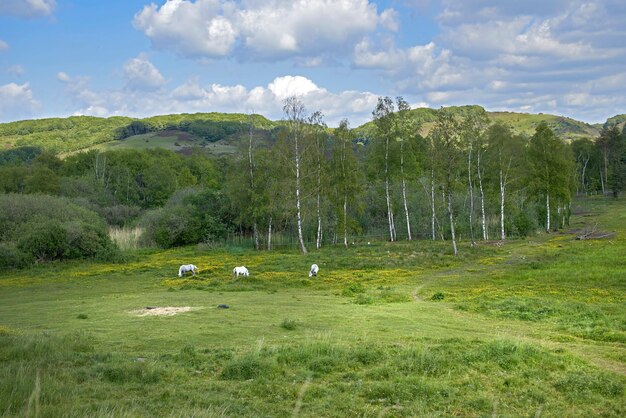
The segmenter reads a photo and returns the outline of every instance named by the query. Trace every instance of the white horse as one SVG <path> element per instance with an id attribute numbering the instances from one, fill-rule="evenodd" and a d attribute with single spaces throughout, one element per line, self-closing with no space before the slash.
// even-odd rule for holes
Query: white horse
<path id="1" fill-rule="evenodd" d="M 316 264 L 312 264 L 310 269 L 309 276 L 309 277 L 316 276 L 317 276 L 319 269 L 318 265 Z"/>
<path id="2" fill-rule="evenodd" d="M 238 266 L 233 269 L 233 277 L 238 277 L 239 275 L 248 276 L 249 276 L 249 272 L 247 268 L 244 266 Z"/>
<path id="3" fill-rule="evenodd" d="M 184 273 L 191 271 L 194 277 L 197 271 L 198 273 L 200 269 L 196 266 L 192 264 L 186 264 L 180 266 L 178 274 L 178 277 L 183 277 Z"/>

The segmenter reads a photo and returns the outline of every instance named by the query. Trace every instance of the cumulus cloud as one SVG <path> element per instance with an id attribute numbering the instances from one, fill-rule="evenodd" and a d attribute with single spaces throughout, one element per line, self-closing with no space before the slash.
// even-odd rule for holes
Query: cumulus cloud
<path id="1" fill-rule="evenodd" d="M 288 75 L 275 78 L 266 85 L 249 88 L 242 85 L 201 84 L 197 78 L 192 78 L 170 90 L 163 88 L 157 90 L 145 91 L 123 89 L 95 91 L 90 88 L 88 79 L 84 77 L 72 77 L 64 73 L 59 73 L 56 78 L 66 86 L 66 93 L 74 104 L 75 108 L 72 112 L 77 115 L 111 116 L 118 115 L 141 117 L 171 113 L 212 112 L 235 112 L 246 113 L 252 109 L 272 119 L 282 119 L 283 100 L 292 95 L 298 96 L 310 111 L 322 110 L 329 125 L 337 125 L 341 119 L 348 118 L 354 126 L 366 122 L 377 101 L 377 95 L 369 92 L 351 91 L 331 92 L 305 77 Z"/>
<path id="2" fill-rule="evenodd" d="M 165 84 L 166 80 L 157 68 L 144 56 L 141 55 L 126 62 L 123 67 L 124 75 L 127 81 L 127 87 L 132 90 L 154 90 L 159 88 Z"/>
<path id="3" fill-rule="evenodd" d="M 0 85 L 0 121 L 8 121 L 18 119 L 23 119 L 29 117 L 40 107 L 40 103 L 35 99 L 29 83 L 20 84 L 12 83 L 4 85 Z"/>
<path id="4" fill-rule="evenodd" d="M 24 18 L 34 18 L 48 16 L 52 14 L 56 6 L 56 0 L 2 0 L 0 3 L 0 15 L 9 15 Z"/>
<path id="5" fill-rule="evenodd" d="M 436 106 L 441 105 L 478 103 L 492 109 L 545 112 L 559 110 L 588 121 L 593 119 L 593 115 L 619 113 L 626 103 L 626 84 L 614 81 L 617 74 L 626 74 L 626 48 L 623 43 L 623 22 L 626 15 L 626 2 L 615 0 L 556 0 L 552 2 L 529 0 L 522 2 L 500 2 L 492 0 L 469 0 L 461 2 L 453 0 L 404 0 L 418 13 L 439 10 L 435 19 L 439 27 L 439 33 L 430 42 L 410 47 L 397 47 L 397 38 L 378 39 L 364 38 L 354 48 L 353 65 L 358 68 L 376 71 L 393 82 L 395 89 L 403 94 L 412 94 Z M 608 100 L 611 94 L 599 86 L 610 82 L 615 100 Z"/>
<path id="6" fill-rule="evenodd" d="M 235 53 L 241 59 L 264 59 L 294 57 L 313 57 L 334 52 L 346 51 L 365 35 L 380 28 L 394 31 L 398 29 L 398 14 L 392 9 L 387 9 L 379 13 L 375 4 L 367 0 L 283 0 L 257 1 L 251 0 L 238 2 L 222 0 L 171 0 L 160 6 L 151 3 L 135 15 L 133 24 L 149 38 L 155 48 L 172 51 L 182 56 L 200 58 L 219 58 Z"/>

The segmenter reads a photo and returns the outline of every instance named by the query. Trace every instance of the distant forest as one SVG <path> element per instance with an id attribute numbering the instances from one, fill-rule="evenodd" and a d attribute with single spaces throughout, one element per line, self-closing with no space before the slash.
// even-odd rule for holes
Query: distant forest
<path id="1" fill-rule="evenodd" d="M 619 198 L 626 181 L 626 137 L 623 118 L 616 116 L 601 127 L 548 115 L 488 113 L 478 106 L 433 109 L 413 109 L 401 98 L 383 97 L 372 112 L 372 121 L 353 130 L 346 119 L 336 129 L 327 128 L 322 112 L 308 113 L 297 97 L 284 101 L 284 119 L 274 123 L 259 115 L 223 114 L 169 115 L 143 119 L 77 117 L 14 122 L 0 125 L 0 138 L 8 147 L 0 155 L 0 267 L 22 267 L 33 263 L 72 258 L 116 258 L 120 253 L 107 235 L 110 228 L 141 228 L 143 245 L 167 247 L 195 244 L 213 246 L 234 241 L 268 251 L 283 245 L 297 246 L 303 252 L 326 245 L 343 245 L 371 239 L 399 240 L 428 239 L 449 241 L 451 254 L 459 253 L 458 241 L 472 244 L 481 240 L 502 240 L 568 227 L 574 194 L 601 194 Z M 188 133 L 198 142 L 184 154 L 165 149 L 132 149 L 101 151 L 90 146 L 168 130 Z M 227 140 L 236 146 L 236 153 L 215 156 L 204 145 Z"/>

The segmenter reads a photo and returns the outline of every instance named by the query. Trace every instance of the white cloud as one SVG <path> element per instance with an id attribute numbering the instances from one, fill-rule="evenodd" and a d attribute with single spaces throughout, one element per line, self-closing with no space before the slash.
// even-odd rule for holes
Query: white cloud
<path id="1" fill-rule="evenodd" d="M 334 93 L 316 85 L 313 81 L 301 76 L 288 76 L 277 77 L 266 85 L 249 88 L 241 85 L 201 84 L 197 78 L 192 78 L 170 90 L 162 89 L 150 91 L 143 91 L 123 89 L 115 90 L 94 91 L 89 87 L 88 79 L 83 77 L 71 77 L 64 73 L 58 78 L 66 85 L 66 93 L 75 105 L 74 114 L 101 116 L 122 115 L 140 117 L 172 113 L 213 112 L 236 112 L 245 113 L 253 110 L 274 120 L 282 118 L 282 107 L 284 99 L 296 94 L 310 111 L 322 110 L 329 125 L 337 125 L 341 119 L 348 118 L 354 126 L 368 121 L 378 96 L 370 92 L 346 91 Z"/>
<path id="2" fill-rule="evenodd" d="M 200 58 L 216 58 L 226 56 L 236 52 L 240 59 L 264 59 L 294 57 L 313 57 L 349 50 L 353 44 L 369 33 L 376 31 L 379 27 L 394 31 L 398 29 L 398 14 L 392 9 L 388 9 L 379 14 L 376 5 L 366 0 L 294 0 L 246 1 L 238 2 L 223 0 L 171 0 L 160 6 L 151 3 L 135 15 L 133 25 L 149 37 L 155 48 L 172 51 L 182 56 Z"/>
<path id="3" fill-rule="evenodd" d="M 69 75 L 67 73 L 63 72 L 58 72 L 57 75 L 57 80 L 63 82 L 69 82 L 71 79 Z"/>
<path id="4" fill-rule="evenodd" d="M 0 52 L 7 50 L 8 50 L 9 47 L 7 43 L 4 41 L 0 39 Z"/>
<path id="5" fill-rule="evenodd" d="M 0 3 L 0 15 L 4 14 L 24 18 L 34 18 L 48 16 L 52 14 L 56 6 L 56 0 L 2 0 Z"/>
<path id="6" fill-rule="evenodd" d="M 35 98 L 28 82 L 20 85 L 15 83 L 10 83 L 5 85 L 0 85 L 0 121 L 6 121 L 30 117 L 40 106 L 39 102 Z"/>
<path id="7" fill-rule="evenodd" d="M 127 81 L 127 87 L 132 90 L 154 90 L 159 88 L 165 84 L 166 80 L 156 67 L 144 56 L 141 55 L 126 62 L 123 67 L 124 75 Z"/>
<path id="8" fill-rule="evenodd" d="M 286 76 L 282 77 L 278 77 L 268 85 L 268 89 L 272 92 L 277 99 L 283 100 L 291 96 L 304 96 L 312 92 L 319 90 L 318 86 L 310 80 L 301 76 Z"/>

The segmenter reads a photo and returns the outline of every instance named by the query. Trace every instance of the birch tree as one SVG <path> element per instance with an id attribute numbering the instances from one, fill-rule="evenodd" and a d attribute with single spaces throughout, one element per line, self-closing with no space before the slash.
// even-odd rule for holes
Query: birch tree
<path id="1" fill-rule="evenodd" d="M 458 176 L 459 162 L 461 157 L 460 148 L 461 126 L 452 113 L 442 108 L 437 113 L 437 118 L 433 129 L 430 134 L 432 138 L 436 155 L 437 167 L 442 180 L 443 191 L 449 220 L 450 231 L 454 256 L 458 255 L 458 253 L 455 230 L 455 217 L 452 203 L 453 191 Z"/>
<path id="2" fill-rule="evenodd" d="M 301 176 L 302 146 L 301 142 L 305 123 L 305 107 L 301 100 L 294 95 L 284 100 L 283 111 L 286 117 L 289 139 L 293 146 L 293 162 L 295 178 L 295 191 L 296 221 L 299 245 L 303 254 L 307 254 L 303 233 L 302 203 Z"/>
<path id="3" fill-rule="evenodd" d="M 405 214 L 407 231 L 407 238 L 410 242 L 412 239 L 409 210 L 407 201 L 406 188 L 405 161 L 406 160 L 407 148 L 410 153 L 409 144 L 410 146 L 410 140 L 413 135 L 415 130 L 411 125 L 409 117 L 410 105 L 402 97 L 398 97 L 396 101 L 398 113 L 397 117 L 395 118 L 397 139 L 400 143 L 400 169 L 402 196 L 404 210 Z"/>
<path id="4" fill-rule="evenodd" d="M 479 111 L 471 112 L 464 118 L 463 125 L 463 135 L 464 143 L 467 154 L 467 170 L 469 201 L 470 206 L 469 211 L 469 219 L 470 237 L 472 245 L 475 245 L 474 231 L 473 227 L 474 203 L 474 172 L 477 175 L 480 194 L 481 218 L 481 222 L 483 239 L 487 239 L 484 191 L 482 181 L 482 174 L 481 159 L 484 151 L 484 147 L 482 139 L 483 132 L 488 123 L 488 119 L 485 111 L 482 109 Z M 474 161 L 476 161 L 476 167 L 474 167 Z"/>
<path id="5" fill-rule="evenodd" d="M 323 120 L 323 115 L 321 111 L 315 111 L 308 119 L 308 125 L 310 136 L 310 147 L 312 147 L 311 155 L 312 159 L 311 164 L 313 168 L 316 209 L 317 226 L 316 235 L 316 249 L 321 248 L 323 235 L 322 220 L 323 173 L 325 161 L 326 126 Z"/>
<path id="6" fill-rule="evenodd" d="M 253 157 L 253 116 L 251 113 L 248 117 L 248 165 L 249 179 L 248 183 L 250 192 L 250 204 L 253 209 L 252 217 L 253 219 L 253 237 L 256 251 L 260 249 L 259 237 L 256 210 L 259 206 L 256 198 L 255 187 L 255 167 Z"/>
<path id="7" fill-rule="evenodd" d="M 568 204 L 571 198 L 571 187 L 573 159 L 569 149 L 560 138 L 559 139 L 544 121 L 537 126 L 535 134 L 531 137 L 529 145 L 529 159 L 532 168 L 530 172 L 531 177 L 528 181 L 533 187 L 537 196 L 543 198 L 546 213 L 545 226 L 546 231 L 550 232 L 552 227 L 551 220 L 553 216 L 554 206 L 560 208 Z"/>
<path id="8" fill-rule="evenodd" d="M 509 127 L 501 123 L 497 123 L 488 128 L 487 134 L 487 138 L 488 145 L 487 152 L 489 157 L 490 167 L 493 174 L 497 180 L 497 189 L 499 197 L 500 231 L 500 239 L 505 241 L 506 237 L 505 223 L 506 225 L 505 210 L 507 193 L 508 187 L 512 180 L 512 173 L 517 166 L 519 157 L 523 152 L 522 144 L 519 137 L 514 136 Z"/>
<path id="9" fill-rule="evenodd" d="M 392 242 L 396 241 L 396 233 L 390 189 L 391 168 L 390 161 L 390 151 L 392 143 L 392 139 L 394 123 L 394 104 L 391 98 L 387 97 L 383 98 L 379 97 L 375 110 L 372 112 L 377 133 L 378 140 L 383 142 L 384 158 L 384 182 L 387 211 L 387 216 L 390 240 Z"/>
<path id="10" fill-rule="evenodd" d="M 357 161 L 352 147 L 353 139 L 353 135 L 350 130 L 348 120 L 344 119 L 340 123 L 335 132 L 332 153 L 332 168 L 331 172 L 333 177 L 334 195 L 333 193 L 338 222 L 338 228 L 343 237 L 343 243 L 346 248 L 348 247 L 348 231 L 349 229 L 348 206 L 356 203 L 356 198 L 359 191 L 357 167 Z"/>

